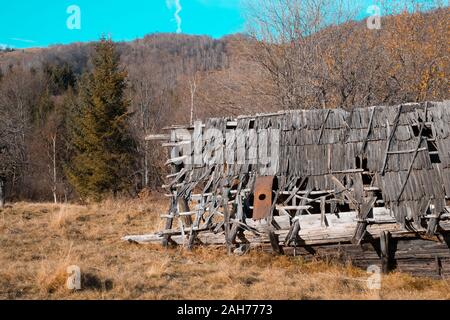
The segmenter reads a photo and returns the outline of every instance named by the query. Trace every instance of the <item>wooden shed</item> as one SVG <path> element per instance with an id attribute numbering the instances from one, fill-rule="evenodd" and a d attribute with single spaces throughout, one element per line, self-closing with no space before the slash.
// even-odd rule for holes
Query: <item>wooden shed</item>
<path id="1" fill-rule="evenodd" d="M 171 200 L 170 209 L 161 215 L 166 222 L 165 229 L 156 234 L 140 236 L 126 236 L 124 240 L 142 243 L 159 242 L 165 245 L 176 244 L 191 248 L 196 245 L 226 245 L 230 252 L 242 253 L 254 247 L 261 247 L 281 254 L 337 256 L 362 267 L 375 264 L 387 271 L 395 268 L 418 274 L 440 276 L 450 273 L 450 227 L 448 205 L 450 194 L 450 101 L 355 108 L 350 111 L 339 109 L 297 110 L 232 118 L 214 118 L 188 126 L 175 126 L 168 128 L 166 134 L 148 136 L 152 140 L 165 140 L 163 146 L 169 149 L 168 165 L 173 169 L 165 185 Z"/>

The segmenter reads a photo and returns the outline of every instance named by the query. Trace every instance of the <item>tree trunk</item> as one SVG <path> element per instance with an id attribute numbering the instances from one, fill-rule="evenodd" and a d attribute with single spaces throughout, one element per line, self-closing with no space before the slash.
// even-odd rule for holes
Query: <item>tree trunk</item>
<path id="1" fill-rule="evenodd" d="M 3 208 L 5 204 L 5 182 L 3 178 L 0 178 L 0 208 Z"/>
<path id="2" fill-rule="evenodd" d="M 193 78 L 189 80 L 190 88 L 191 101 L 190 120 L 190 124 L 193 125 L 194 117 L 194 101 L 197 88 L 197 86 L 196 79 L 195 74 Z"/>
<path id="3" fill-rule="evenodd" d="M 149 170 L 148 165 L 149 167 L 148 154 L 148 148 L 147 143 L 148 143 L 147 141 L 143 143 L 145 143 L 143 164 L 144 168 L 143 183 L 143 185 L 146 189 L 149 185 Z"/>
<path id="4" fill-rule="evenodd" d="M 53 194 L 54 202 L 56 205 L 58 203 L 57 196 L 57 172 L 56 153 L 56 133 L 52 138 L 52 147 L 53 155 L 52 159 L 53 165 L 53 183 L 52 190 Z"/>

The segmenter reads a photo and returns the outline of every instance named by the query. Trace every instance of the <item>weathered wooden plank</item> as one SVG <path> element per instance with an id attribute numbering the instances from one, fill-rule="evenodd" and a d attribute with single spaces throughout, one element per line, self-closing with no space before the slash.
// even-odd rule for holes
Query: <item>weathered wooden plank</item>
<path id="1" fill-rule="evenodd" d="M 363 141 L 363 144 L 359 153 L 361 154 L 365 153 L 369 137 L 372 131 L 373 121 L 374 116 L 376 107 L 372 107 L 370 118 L 368 126 L 367 133 Z"/>
<path id="2" fill-rule="evenodd" d="M 371 198 L 364 199 L 364 201 L 360 208 L 358 215 L 359 220 L 356 226 L 354 234 L 352 241 L 353 243 L 358 244 L 362 241 L 366 232 L 366 229 L 368 225 L 368 223 L 367 219 L 371 211 L 372 210 L 376 200 L 376 197 L 369 197 Z"/>
<path id="3" fill-rule="evenodd" d="M 170 140 L 170 135 L 166 134 L 153 134 L 145 137 L 145 140 L 148 141 L 166 141 Z"/>
<path id="4" fill-rule="evenodd" d="M 393 128 L 390 128 L 390 132 L 386 147 L 385 154 L 382 166 L 380 171 L 382 176 L 383 175 L 384 175 L 389 153 L 392 141 L 395 135 L 396 128 L 397 128 L 402 110 L 403 105 L 400 105 L 396 116 L 394 122 Z M 389 123 L 387 123 L 388 129 L 389 127 Z"/>
<path id="5" fill-rule="evenodd" d="M 389 231 L 382 231 L 380 235 L 380 248 L 382 263 L 382 273 L 386 274 L 390 272 L 391 266 L 391 255 L 390 240 L 391 236 Z"/>

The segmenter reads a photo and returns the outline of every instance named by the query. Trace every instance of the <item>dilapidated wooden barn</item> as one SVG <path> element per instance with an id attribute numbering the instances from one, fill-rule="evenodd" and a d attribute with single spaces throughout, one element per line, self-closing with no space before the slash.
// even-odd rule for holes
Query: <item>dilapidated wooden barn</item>
<path id="1" fill-rule="evenodd" d="M 448 205 L 450 194 L 450 101 L 365 108 L 321 110 L 297 110 L 232 118 L 215 118 L 189 126 L 175 126 L 167 128 L 167 134 L 148 136 L 152 140 L 164 140 L 163 146 L 169 149 L 169 164 L 172 169 L 165 186 L 171 199 L 169 211 L 161 215 L 165 221 L 165 229 L 156 234 L 124 237 L 128 241 L 141 243 L 160 242 L 165 245 L 176 244 L 191 248 L 196 245 L 225 245 L 230 252 L 242 253 L 254 247 L 260 247 L 281 254 L 332 256 L 351 261 L 358 266 L 379 265 L 386 271 L 396 269 L 417 274 L 441 276 L 450 273 L 450 227 Z"/>

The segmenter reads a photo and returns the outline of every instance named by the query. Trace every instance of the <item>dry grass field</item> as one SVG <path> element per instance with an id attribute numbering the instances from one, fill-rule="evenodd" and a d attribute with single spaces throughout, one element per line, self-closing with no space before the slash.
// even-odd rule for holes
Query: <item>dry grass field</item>
<path id="1" fill-rule="evenodd" d="M 123 235 L 147 233 L 160 227 L 159 214 L 167 209 L 167 201 L 155 195 L 132 201 L 106 201 L 101 204 L 90 206 L 17 203 L 0 211 L 0 299 L 450 299 L 450 282 L 416 278 L 397 273 L 383 277 L 381 290 L 369 290 L 363 280 L 368 276 L 364 271 L 330 262 L 317 261 L 305 262 L 300 258 L 280 256 L 254 251 L 245 256 L 227 256 L 225 250 L 214 248 L 200 248 L 190 253 L 180 249 L 164 249 L 158 246 L 143 246 L 124 243 L 120 239 Z M 71 265 L 79 265 L 82 273 L 82 290 L 72 292 L 66 288 L 67 267 Z"/>

